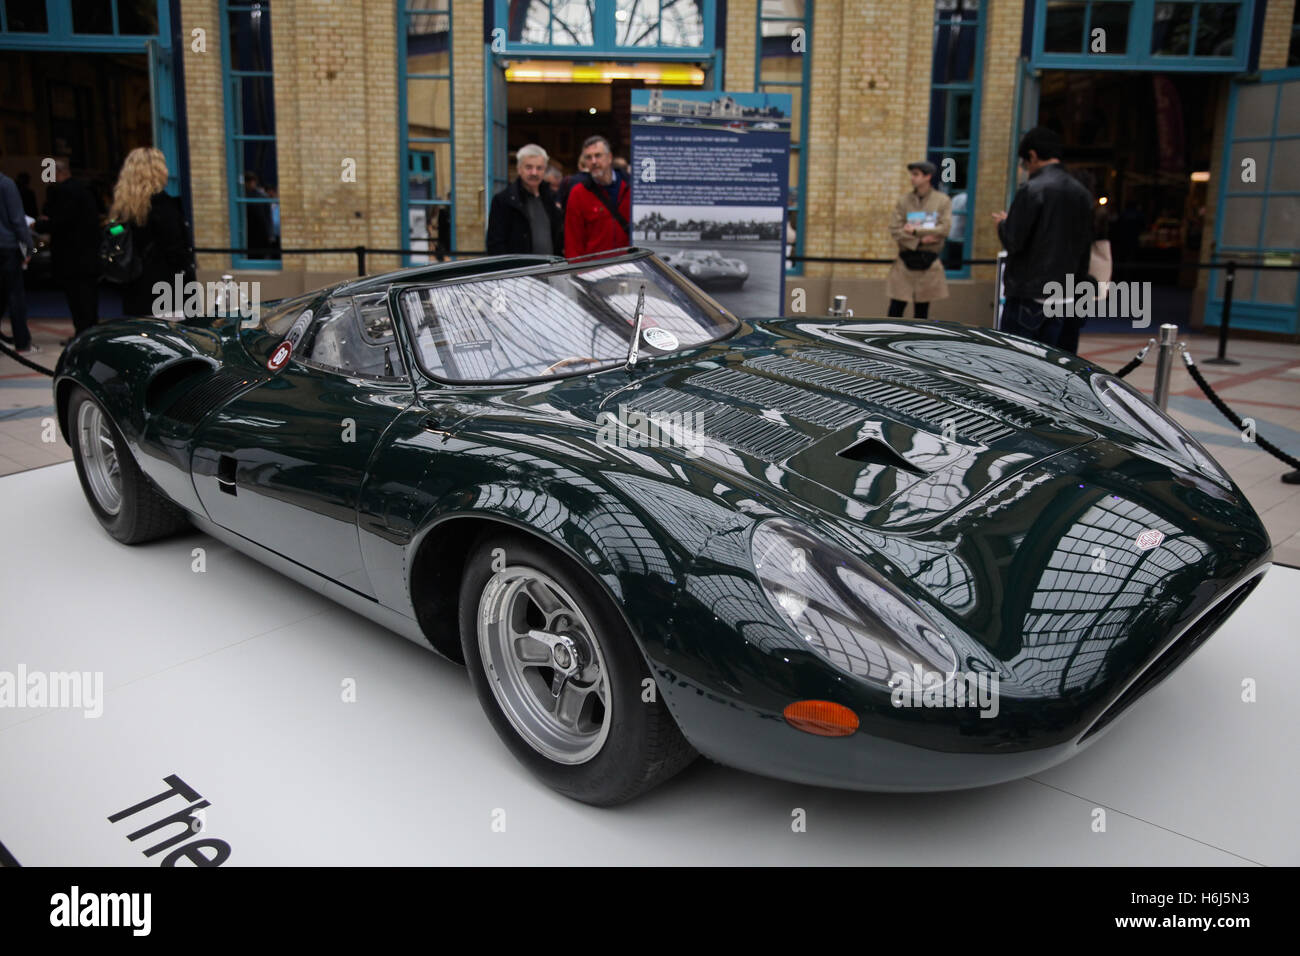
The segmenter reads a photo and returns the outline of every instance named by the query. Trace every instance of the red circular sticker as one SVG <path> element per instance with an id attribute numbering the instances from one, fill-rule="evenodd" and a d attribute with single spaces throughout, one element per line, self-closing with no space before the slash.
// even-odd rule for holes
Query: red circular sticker
<path id="1" fill-rule="evenodd" d="M 1164 539 L 1164 535 L 1161 531 L 1153 529 L 1142 531 L 1136 538 L 1136 545 L 1139 550 L 1143 551 L 1150 550 L 1159 546 Z"/>
<path id="2" fill-rule="evenodd" d="M 288 360 L 292 351 L 292 344 L 287 340 L 280 343 L 267 361 L 266 366 L 270 371 L 278 371 Z"/>

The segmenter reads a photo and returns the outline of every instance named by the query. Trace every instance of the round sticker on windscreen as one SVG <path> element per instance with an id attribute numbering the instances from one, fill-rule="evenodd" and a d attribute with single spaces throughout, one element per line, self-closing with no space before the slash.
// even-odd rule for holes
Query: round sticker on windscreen
<path id="1" fill-rule="evenodd" d="M 677 349 L 679 345 L 677 337 L 671 332 L 665 329 L 657 327 L 647 327 L 642 330 L 642 335 L 646 343 L 656 349 L 663 351 L 672 351 Z"/>

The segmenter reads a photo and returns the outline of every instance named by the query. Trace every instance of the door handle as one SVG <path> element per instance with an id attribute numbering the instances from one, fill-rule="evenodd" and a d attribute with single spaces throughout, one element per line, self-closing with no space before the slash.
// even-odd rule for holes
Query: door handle
<path id="1" fill-rule="evenodd" d="M 237 494 L 237 462 L 234 457 L 222 454 L 219 458 L 217 476 L 219 491 L 233 496 Z"/>

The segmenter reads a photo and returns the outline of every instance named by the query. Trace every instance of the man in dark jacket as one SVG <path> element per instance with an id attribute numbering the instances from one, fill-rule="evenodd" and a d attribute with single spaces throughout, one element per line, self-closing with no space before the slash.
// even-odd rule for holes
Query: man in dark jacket
<path id="1" fill-rule="evenodd" d="M 586 163 L 587 171 L 571 190 L 565 207 L 565 256 L 571 258 L 629 246 L 631 242 L 630 236 L 631 196 L 628 180 L 612 167 L 613 158 L 607 139 L 594 135 L 584 142 L 581 156 Z"/>
<path id="2" fill-rule="evenodd" d="M 486 246 L 490 254 L 521 253 L 525 254 L 560 255 L 563 249 L 562 221 L 556 199 L 544 177 L 549 159 L 544 149 L 529 143 L 517 152 L 517 179 L 495 195 L 490 208 Z"/>
<path id="3" fill-rule="evenodd" d="M 26 219 L 19 190 L 12 179 L 0 172 L 0 303 L 6 303 L 11 324 L 13 343 L 17 352 L 22 353 L 40 350 L 33 346 L 26 319 L 27 315 L 23 271 L 33 251 L 33 241 Z"/>
<path id="4" fill-rule="evenodd" d="M 13 178 L 21 198 L 24 213 L 34 219 L 38 218 L 36 197 L 30 186 L 31 178 L 29 172 L 23 171 Z"/>
<path id="5" fill-rule="evenodd" d="M 1044 314 L 1051 282 L 1068 288 L 1067 275 L 1073 275 L 1075 285 L 1086 280 L 1092 239 L 1092 198 L 1088 191 L 1061 166 L 1062 145 L 1059 136 L 1052 130 L 1038 126 L 1026 133 L 1018 148 L 1021 166 L 1028 172 L 1028 179 L 1018 190 L 1009 211 L 993 213 L 1000 238 L 1008 256 L 1004 275 L 1006 330 L 1051 346 L 1059 345 L 1063 324 L 1062 309 L 1053 309 L 1055 317 Z"/>
<path id="6" fill-rule="evenodd" d="M 100 222 L 100 206 L 88 183 L 71 175 L 69 160 L 60 157 L 55 163 L 55 184 L 48 190 L 45 211 L 46 231 L 50 233 L 53 273 L 65 294 L 76 335 L 98 323 L 98 293 Z"/>

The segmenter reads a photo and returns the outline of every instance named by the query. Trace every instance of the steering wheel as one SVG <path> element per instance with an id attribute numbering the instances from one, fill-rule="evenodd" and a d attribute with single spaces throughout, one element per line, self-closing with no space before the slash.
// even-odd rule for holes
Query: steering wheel
<path id="1" fill-rule="evenodd" d="M 562 358 L 545 369 L 543 374 L 548 374 L 562 367 L 573 364 L 583 363 L 599 362 L 603 360 L 591 356 L 583 357 L 575 357 Z"/>

